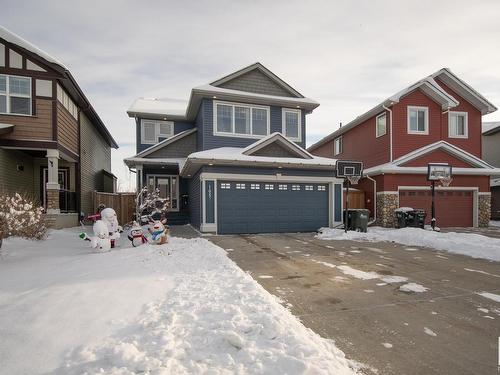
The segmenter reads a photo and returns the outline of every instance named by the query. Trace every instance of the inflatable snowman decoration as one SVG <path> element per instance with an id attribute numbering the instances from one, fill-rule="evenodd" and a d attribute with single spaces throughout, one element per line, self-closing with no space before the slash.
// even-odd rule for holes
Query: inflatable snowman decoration
<path id="1" fill-rule="evenodd" d="M 80 234 L 80 238 L 84 240 L 89 241 L 92 248 L 97 249 L 103 252 L 110 251 L 111 247 L 111 243 L 108 232 L 108 228 L 106 224 L 101 220 L 97 220 L 93 225 L 93 230 L 94 236 L 90 237 L 84 232 Z"/>
<path id="2" fill-rule="evenodd" d="M 120 238 L 120 233 L 123 232 L 123 228 L 119 225 L 116 213 L 114 209 L 110 208 L 104 208 L 100 213 L 101 219 L 106 225 L 108 229 L 108 233 L 111 244 L 111 248 L 115 248 L 115 241 Z"/>
<path id="3" fill-rule="evenodd" d="M 132 243 L 133 247 L 137 247 L 147 242 L 147 240 L 145 236 L 142 228 L 138 223 L 134 221 L 129 233 L 128 238 Z"/>

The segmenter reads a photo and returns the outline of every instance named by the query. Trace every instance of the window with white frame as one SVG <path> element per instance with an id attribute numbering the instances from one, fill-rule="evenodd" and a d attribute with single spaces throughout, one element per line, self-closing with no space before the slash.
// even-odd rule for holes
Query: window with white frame
<path id="1" fill-rule="evenodd" d="M 274 184 L 265 184 L 265 190 L 274 190 Z"/>
<path id="2" fill-rule="evenodd" d="M 342 136 L 339 136 L 341 137 L 335 138 L 334 143 L 334 155 L 338 155 L 338 154 L 342 153 Z"/>
<path id="3" fill-rule="evenodd" d="M 326 191 L 326 186 L 324 185 L 318 185 L 317 190 L 320 191 Z"/>
<path id="4" fill-rule="evenodd" d="M 467 112 L 449 112 L 449 138 L 468 138 L 468 117 Z"/>
<path id="5" fill-rule="evenodd" d="M 288 138 L 292 140 L 301 141 L 301 109 L 292 109 L 282 108 L 282 133 Z"/>
<path id="6" fill-rule="evenodd" d="M 305 185 L 305 190 L 308 191 L 313 191 L 313 185 Z"/>
<path id="7" fill-rule="evenodd" d="M 278 186 L 278 190 L 287 190 L 287 185 L 285 184 L 279 184 Z"/>
<path id="8" fill-rule="evenodd" d="M 376 118 L 376 137 L 378 137 L 382 136 L 386 134 L 386 114 L 384 113 L 379 115 Z"/>
<path id="9" fill-rule="evenodd" d="M 236 189 L 243 190 L 246 188 L 246 184 L 242 183 L 236 183 Z"/>
<path id="10" fill-rule="evenodd" d="M 57 96 L 58 100 L 69 113 L 76 119 L 78 119 L 78 108 L 71 98 L 68 95 L 64 89 L 58 84 L 57 87 Z"/>
<path id="11" fill-rule="evenodd" d="M 413 134 L 428 134 L 428 107 L 412 107 L 408 106 L 408 133 Z"/>
<path id="12" fill-rule="evenodd" d="M 257 106 L 214 101 L 214 134 L 219 135 L 259 138 L 269 134 L 269 107 Z"/>
<path id="13" fill-rule="evenodd" d="M 291 189 L 294 191 L 302 190 L 300 188 L 300 185 L 292 185 Z"/>
<path id="14" fill-rule="evenodd" d="M 229 183 L 221 183 L 221 189 L 229 189 L 231 188 L 231 184 Z"/>
<path id="15" fill-rule="evenodd" d="M 27 77 L 4 75 L 0 75 L 0 113 L 6 114 L 27 115 L 32 115 L 32 101 L 31 78 Z"/>
<path id="16" fill-rule="evenodd" d="M 174 136 L 174 123 L 171 121 L 162 121 L 142 119 L 141 122 L 141 143 L 146 144 L 155 144 L 159 142 L 161 137 L 165 139 Z"/>
<path id="17" fill-rule="evenodd" d="M 251 191 L 252 190 L 260 190 L 260 184 L 255 184 L 254 183 L 250 184 Z"/>

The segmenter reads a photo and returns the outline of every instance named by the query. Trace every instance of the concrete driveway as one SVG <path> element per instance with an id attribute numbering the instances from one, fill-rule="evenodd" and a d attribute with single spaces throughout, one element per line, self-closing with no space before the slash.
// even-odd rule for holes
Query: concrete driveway
<path id="1" fill-rule="evenodd" d="M 367 374 L 475 374 L 497 374 L 498 354 L 498 338 L 500 334 L 500 303 L 476 294 L 485 291 L 500 295 L 500 264 L 418 247 L 410 247 L 384 242 L 375 243 L 344 241 L 327 241 L 315 239 L 313 234 L 273 234 L 265 235 L 213 236 L 210 240 L 228 251 L 229 256 L 244 270 L 248 271 L 269 292 L 281 298 L 283 302 L 305 325 L 324 337 L 335 339 L 337 345 L 351 358 L 369 366 L 362 371 Z M 401 276 L 428 289 L 425 293 L 403 292 L 398 288 L 406 282 L 391 283 L 387 276 Z"/>

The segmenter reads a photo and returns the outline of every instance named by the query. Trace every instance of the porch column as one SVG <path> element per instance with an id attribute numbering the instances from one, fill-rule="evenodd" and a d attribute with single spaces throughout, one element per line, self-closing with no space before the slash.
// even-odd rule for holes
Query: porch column
<path id="1" fill-rule="evenodd" d="M 142 190 L 143 186 L 143 165 L 136 165 L 137 183 L 137 192 L 139 192 Z"/>
<path id="2" fill-rule="evenodd" d="M 59 194 L 60 186 L 58 182 L 58 168 L 59 150 L 49 149 L 48 148 L 46 156 L 48 160 L 48 175 L 46 185 L 47 201 L 46 210 L 48 214 L 56 214 L 60 213 L 59 198 Z"/>

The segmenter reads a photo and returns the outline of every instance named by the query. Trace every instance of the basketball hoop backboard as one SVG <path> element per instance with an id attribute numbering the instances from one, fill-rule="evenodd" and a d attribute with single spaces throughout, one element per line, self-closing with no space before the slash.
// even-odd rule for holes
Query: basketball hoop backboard
<path id="1" fill-rule="evenodd" d="M 363 163 L 359 161 L 338 160 L 336 163 L 336 177 L 341 178 L 347 178 L 352 177 L 353 179 L 357 177 L 358 179 L 362 177 L 363 169 Z"/>
<path id="2" fill-rule="evenodd" d="M 452 174 L 452 166 L 448 164 L 442 163 L 430 163 L 429 165 L 428 163 L 428 168 L 427 179 L 430 181 L 446 181 L 451 180 Z"/>

